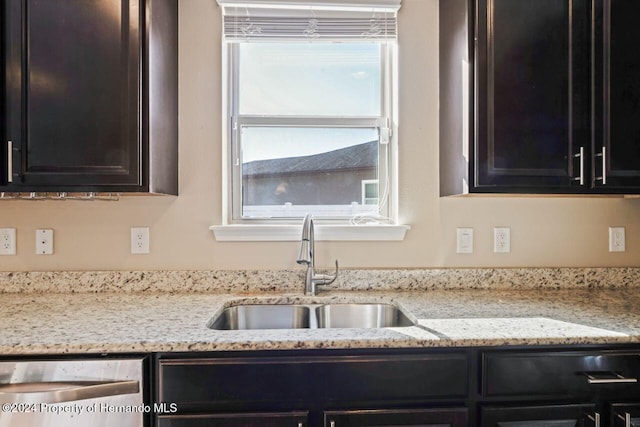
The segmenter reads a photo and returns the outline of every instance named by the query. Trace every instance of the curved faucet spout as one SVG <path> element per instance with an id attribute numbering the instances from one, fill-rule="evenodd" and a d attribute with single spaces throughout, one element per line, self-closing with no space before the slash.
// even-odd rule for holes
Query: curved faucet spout
<path id="1" fill-rule="evenodd" d="M 297 263 L 307 265 L 311 264 L 313 260 L 314 231 L 313 224 L 313 219 L 311 214 L 307 213 L 304 218 L 302 227 L 302 231 L 301 242 L 298 256 Z"/>
<path id="2" fill-rule="evenodd" d="M 302 233 L 299 252 L 297 260 L 297 264 L 302 264 L 307 266 L 305 278 L 305 295 L 315 295 L 317 285 L 326 285 L 334 282 L 338 275 L 338 262 L 336 259 L 336 268 L 334 274 L 317 274 L 315 271 L 315 262 L 314 255 L 315 251 L 314 244 L 314 223 L 312 215 L 307 213 L 304 218 L 302 228 Z"/>

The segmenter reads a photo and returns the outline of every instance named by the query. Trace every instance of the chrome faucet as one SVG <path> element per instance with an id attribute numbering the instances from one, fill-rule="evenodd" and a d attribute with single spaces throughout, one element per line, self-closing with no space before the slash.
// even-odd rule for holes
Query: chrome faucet
<path id="1" fill-rule="evenodd" d="M 336 280 L 338 273 L 338 262 L 336 259 L 336 269 L 334 273 L 329 275 L 325 274 L 319 274 L 315 273 L 314 221 L 311 214 L 307 213 L 304 218 L 302 228 L 302 234 L 300 248 L 297 261 L 298 264 L 302 264 L 307 266 L 305 282 L 305 295 L 314 296 L 316 292 L 316 285 L 326 285 L 330 284 Z"/>

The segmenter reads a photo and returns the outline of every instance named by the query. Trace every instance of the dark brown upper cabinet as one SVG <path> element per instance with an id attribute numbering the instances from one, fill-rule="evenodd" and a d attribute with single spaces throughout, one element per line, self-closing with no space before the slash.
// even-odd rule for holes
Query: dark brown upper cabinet
<path id="1" fill-rule="evenodd" d="M 3 82 L 4 114 L 0 190 L 8 192 L 129 192 L 177 194 L 177 0 L 5 0 L 2 9 Z"/>
<path id="2" fill-rule="evenodd" d="M 554 193 L 577 194 L 640 193 L 640 119 L 640 52 L 634 46 L 640 38 L 640 31 L 634 23 L 640 15 L 640 1 L 626 0 L 441 0 L 440 6 L 440 192 L 442 196 L 469 193 Z"/>
<path id="3" fill-rule="evenodd" d="M 603 189 L 614 189 L 622 192 L 631 188 L 635 193 L 640 192 L 640 49 L 639 51 L 640 29 L 637 22 L 640 17 L 640 2 L 632 0 L 599 0 L 595 2 L 596 14 L 594 37 L 601 42 L 596 45 L 594 62 L 596 71 L 595 86 L 595 105 L 596 111 L 593 166 L 597 177 L 594 185 Z"/>

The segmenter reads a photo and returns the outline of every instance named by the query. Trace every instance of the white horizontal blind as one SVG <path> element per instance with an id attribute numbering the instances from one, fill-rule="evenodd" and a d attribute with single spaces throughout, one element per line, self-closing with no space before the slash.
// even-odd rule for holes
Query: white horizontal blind
<path id="1" fill-rule="evenodd" d="M 267 0 L 261 1 L 217 0 L 223 10 L 223 35 L 225 41 L 247 41 L 252 40 L 261 41 L 332 41 L 383 40 L 397 38 L 397 12 L 400 6 L 400 0 L 379 0 L 342 2 L 336 1 L 305 1 Z"/>

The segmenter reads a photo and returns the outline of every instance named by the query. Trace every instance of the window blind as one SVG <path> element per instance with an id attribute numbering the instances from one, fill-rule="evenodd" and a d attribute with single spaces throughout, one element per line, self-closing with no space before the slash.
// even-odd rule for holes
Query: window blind
<path id="1" fill-rule="evenodd" d="M 223 11 L 223 37 L 225 41 L 276 41 L 280 40 L 297 41 L 332 41 L 380 40 L 397 38 L 397 12 L 400 7 L 400 0 L 309 1 L 301 0 L 266 0 L 262 1 L 236 0 L 217 0 Z"/>

